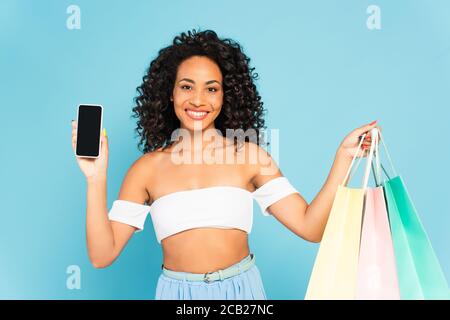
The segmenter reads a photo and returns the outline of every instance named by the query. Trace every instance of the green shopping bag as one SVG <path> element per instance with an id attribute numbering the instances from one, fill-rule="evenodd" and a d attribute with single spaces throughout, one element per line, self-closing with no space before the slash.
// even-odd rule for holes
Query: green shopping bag
<path id="1" fill-rule="evenodd" d="M 431 244 L 404 183 L 401 177 L 397 175 L 393 178 L 390 178 L 385 170 L 388 180 L 384 181 L 383 184 L 387 205 L 396 260 L 401 299 L 450 299 L 450 291 L 444 275 Z M 393 165 L 383 139 L 381 138 L 388 157 L 391 163 L 393 169 Z"/>

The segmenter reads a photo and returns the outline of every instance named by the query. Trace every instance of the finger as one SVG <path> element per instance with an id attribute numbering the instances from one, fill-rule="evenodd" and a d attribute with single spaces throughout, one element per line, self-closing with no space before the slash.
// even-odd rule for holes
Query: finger
<path id="1" fill-rule="evenodd" d="M 108 154 L 108 138 L 102 134 L 101 137 L 101 152 L 102 156 L 107 156 Z"/>
<path id="2" fill-rule="evenodd" d="M 355 129 L 355 133 L 359 135 L 360 136 L 365 133 L 376 127 L 377 126 L 377 122 L 376 121 L 369 124 L 363 126 L 359 128 Z M 367 133 L 369 134 L 371 132 Z"/>
<path id="3" fill-rule="evenodd" d="M 368 149 L 370 148 L 370 144 L 363 144 L 361 147 L 363 150 Z"/>
<path id="4" fill-rule="evenodd" d="M 368 131 L 365 136 L 364 141 L 372 141 L 372 132 L 370 131 Z M 380 133 L 382 130 L 381 127 L 377 126 L 376 127 L 379 131 Z M 379 132 L 378 136 L 379 140 L 381 138 L 380 135 L 380 134 Z"/>
<path id="5" fill-rule="evenodd" d="M 72 119 L 71 124 L 73 129 L 76 129 L 77 125 L 77 121 L 73 120 Z"/>
<path id="6" fill-rule="evenodd" d="M 362 143 L 365 144 L 371 145 L 369 144 L 372 143 L 373 140 L 372 139 L 371 132 L 369 131 L 364 137 L 364 139 Z M 360 142 L 362 137 L 363 136 L 360 136 Z"/>

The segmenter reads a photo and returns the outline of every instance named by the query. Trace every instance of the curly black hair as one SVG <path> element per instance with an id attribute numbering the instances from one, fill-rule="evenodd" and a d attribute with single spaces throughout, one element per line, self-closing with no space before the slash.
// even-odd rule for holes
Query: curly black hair
<path id="1" fill-rule="evenodd" d="M 143 78 L 143 83 L 137 88 L 138 96 L 134 99 L 135 104 L 132 117 L 138 118 L 136 133 L 141 138 L 138 147 L 143 153 L 166 148 L 172 144 L 171 138 L 172 132 L 180 127 L 180 122 L 175 113 L 173 103 L 170 99 L 175 83 L 178 66 L 185 60 L 193 56 L 204 56 L 209 58 L 217 64 L 222 72 L 224 93 L 222 109 L 214 123 L 216 128 L 226 137 L 226 129 L 241 129 L 245 131 L 252 128 L 257 134 L 256 141 L 262 144 L 263 138 L 260 130 L 265 128 L 263 103 L 254 83 L 258 76 L 249 65 L 250 59 L 243 52 L 241 45 L 230 39 L 219 39 L 216 33 L 210 29 L 201 32 L 194 30 L 175 36 L 172 44 L 160 50 L 157 57 L 152 61 Z M 245 137 L 246 142 L 249 137 Z"/>

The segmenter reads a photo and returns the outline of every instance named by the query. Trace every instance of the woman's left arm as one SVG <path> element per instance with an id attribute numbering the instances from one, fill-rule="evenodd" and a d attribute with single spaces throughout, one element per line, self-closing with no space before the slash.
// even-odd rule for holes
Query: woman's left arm
<path id="1" fill-rule="evenodd" d="M 300 237 L 312 242 L 319 242 L 321 241 L 338 186 L 342 184 L 353 157 L 358 150 L 361 135 L 367 133 L 362 146 L 364 151 L 363 157 L 367 156 L 371 141 L 370 130 L 376 127 L 376 122 L 356 129 L 346 136 L 336 152 L 334 161 L 328 176 L 324 184 L 321 189 L 309 205 L 299 193 L 295 193 L 285 197 L 269 206 L 267 210 L 285 226 L 290 230 Z M 258 187 L 276 177 L 283 176 L 279 170 L 273 175 L 270 176 L 258 174 L 254 179 L 255 186 Z"/>

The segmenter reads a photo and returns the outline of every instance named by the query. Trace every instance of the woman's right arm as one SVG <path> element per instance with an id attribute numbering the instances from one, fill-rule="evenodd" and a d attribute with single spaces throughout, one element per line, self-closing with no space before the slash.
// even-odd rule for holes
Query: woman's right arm
<path id="1" fill-rule="evenodd" d="M 87 179 L 87 200 L 86 227 L 87 247 L 90 260 L 95 268 L 103 268 L 111 265 L 121 252 L 136 230 L 135 227 L 122 223 L 109 220 L 106 199 L 106 179 Z M 118 199 L 127 200 L 139 203 L 144 203 L 146 192 L 144 188 L 140 188 L 142 179 L 139 178 L 136 162 L 130 169 L 127 174 L 122 185 Z"/>
<path id="2" fill-rule="evenodd" d="M 86 178 L 87 184 L 86 234 L 87 246 L 89 258 L 94 267 L 99 268 L 103 268 L 109 266 L 118 256 L 134 233 L 136 228 L 126 224 L 109 220 L 108 216 L 107 197 L 107 183 L 106 174 L 108 158 L 108 144 L 107 137 L 102 134 L 100 156 L 95 159 L 76 157 L 79 166 Z M 139 172 L 142 161 L 137 160 L 133 165 L 128 172 L 125 178 L 120 191 L 119 198 L 142 203 L 146 202 L 147 194 L 142 176 Z M 76 121 L 72 121 L 72 145 L 75 152 L 77 132 L 76 131 L 77 126 Z"/>

